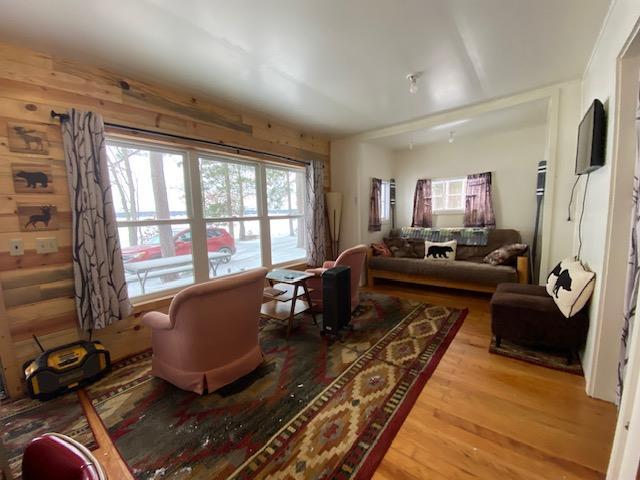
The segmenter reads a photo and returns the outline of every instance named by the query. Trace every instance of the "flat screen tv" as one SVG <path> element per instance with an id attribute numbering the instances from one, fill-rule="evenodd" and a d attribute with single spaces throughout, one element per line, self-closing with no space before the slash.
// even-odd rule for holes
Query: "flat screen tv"
<path id="1" fill-rule="evenodd" d="M 606 125 L 606 116 L 602 102 L 596 98 L 586 113 L 579 126 L 577 152 L 575 170 L 576 175 L 580 175 L 589 173 L 603 166 L 605 161 Z"/>

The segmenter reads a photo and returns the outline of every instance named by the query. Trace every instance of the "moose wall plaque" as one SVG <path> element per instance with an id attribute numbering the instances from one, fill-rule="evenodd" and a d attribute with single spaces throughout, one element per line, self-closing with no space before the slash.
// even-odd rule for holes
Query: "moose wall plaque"
<path id="1" fill-rule="evenodd" d="M 54 205 L 49 205 L 17 204 L 17 209 L 20 226 L 20 231 L 33 231 L 54 230 L 58 230 L 57 209 Z"/>
<path id="2" fill-rule="evenodd" d="M 53 178 L 51 166 L 42 164 L 28 164 L 14 163 L 12 166 L 13 182 L 15 193 L 53 193 Z"/>
<path id="3" fill-rule="evenodd" d="M 8 144 L 10 152 L 26 153 L 35 154 L 48 155 L 49 151 L 49 144 L 47 138 L 46 127 L 38 124 L 19 124 L 8 122 Z"/>

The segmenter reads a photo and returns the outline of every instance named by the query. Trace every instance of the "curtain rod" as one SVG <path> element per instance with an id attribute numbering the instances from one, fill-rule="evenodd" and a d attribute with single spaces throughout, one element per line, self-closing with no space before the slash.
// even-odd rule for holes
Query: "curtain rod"
<path id="1" fill-rule="evenodd" d="M 282 155 L 280 155 L 249 148 L 230 145 L 220 142 L 199 139 L 175 134 L 159 132 L 147 129 L 105 122 L 105 126 L 113 128 L 138 132 L 167 137 L 175 139 L 201 143 L 215 146 L 234 151 L 239 154 L 243 152 L 255 154 L 274 158 L 284 160 L 306 166 L 311 163 Z M 69 115 L 65 113 L 59 113 L 51 110 L 50 114 L 51 118 L 58 118 L 61 122 L 69 119 Z"/>

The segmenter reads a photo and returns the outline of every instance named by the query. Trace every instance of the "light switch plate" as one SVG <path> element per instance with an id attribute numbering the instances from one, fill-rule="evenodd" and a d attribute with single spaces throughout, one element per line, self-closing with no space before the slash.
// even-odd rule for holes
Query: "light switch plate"
<path id="1" fill-rule="evenodd" d="M 42 238 L 36 238 L 36 253 L 41 254 L 54 253 L 58 251 L 57 238 L 55 237 L 46 237 Z"/>
<path id="2" fill-rule="evenodd" d="M 24 255 L 24 247 L 22 239 L 11 239 L 9 242 L 9 247 L 10 255 L 13 256 L 19 256 Z"/>

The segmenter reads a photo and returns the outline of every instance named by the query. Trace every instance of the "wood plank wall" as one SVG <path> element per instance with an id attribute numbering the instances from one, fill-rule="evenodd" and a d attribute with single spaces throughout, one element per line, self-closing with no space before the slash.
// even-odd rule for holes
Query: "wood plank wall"
<path id="1" fill-rule="evenodd" d="M 70 211 L 63 151 L 58 121 L 50 118 L 51 109 L 62 112 L 72 107 L 101 113 L 107 122 L 221 142 L 302 160 L 319 159 L 325 162 L 325 184 L 329 187 L 329 141 L 325 138 L 309 134 L 252 113 L 246 113 L 180 92 L 128 78 L 92 66 L 80 64 L 13 45 L 0 43 L 0 298 L 0 352 L 5 380 L 13 397 L 24 394 L 19 378 L 22 363 L 38 353 L 31 334 L 37 334 L 47 348 L 78 339 L 72 285 Z M 10 164 L 23 161 L 52 165 L 56 193 L 46 198 L 58 206 L 60 230 L 45 232 L 19 232 L 16 202 L 42 202 L 37 194 L 15 194 Z M 114 360 L 132 354 L 150 346 L 150 333 L 139 324 L 140 311 L 167 308 L 167 299 L 137 308 L 136 315 L 95 334 L 110 349 Z M 50 148 L 47 157 L 9 152 L 7 122 L 35 122 L 46 127 Z M 35 253 L 35 238 L 43 236 L 56 236 L 59 247 L 59 253 L 39 255 Z M 25 256 L 9 256 L 9 239 L 24 239 Z"/>

